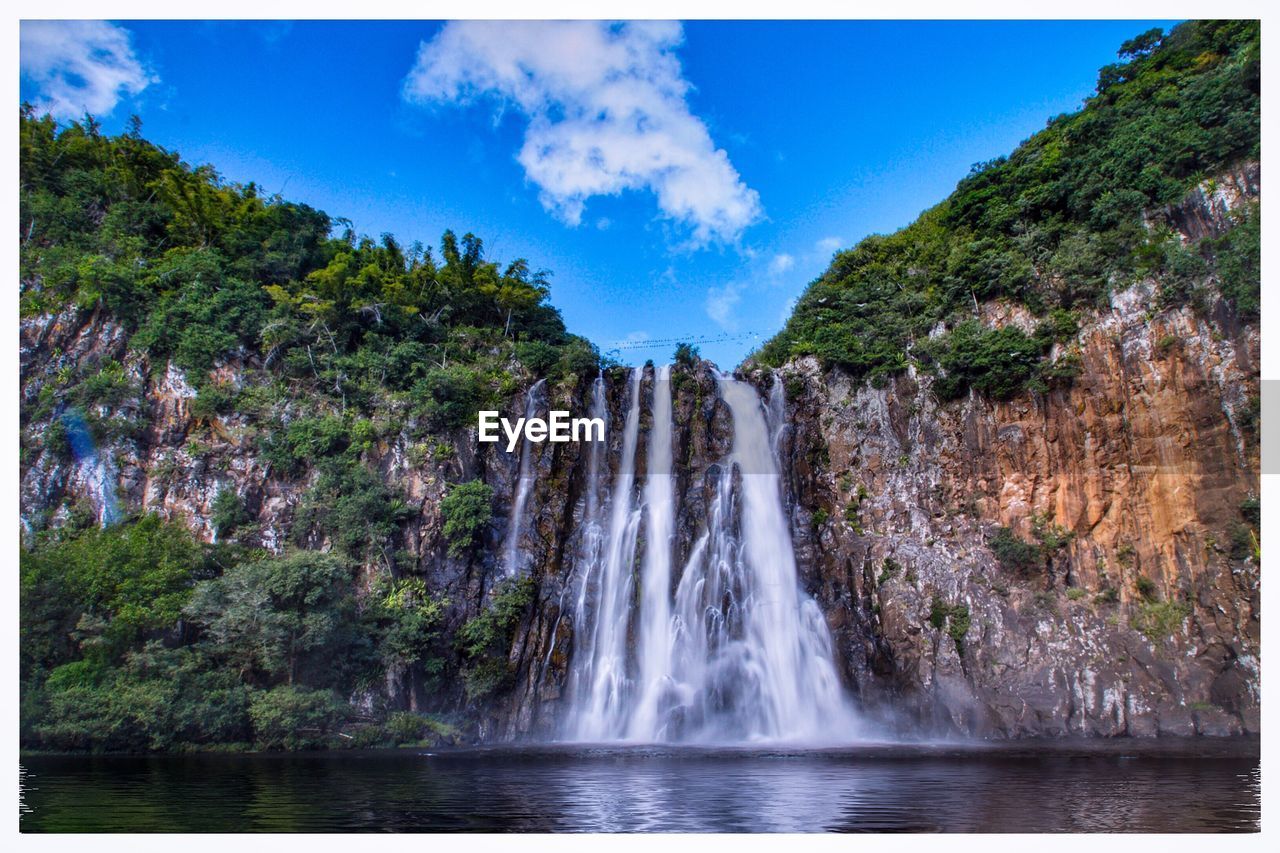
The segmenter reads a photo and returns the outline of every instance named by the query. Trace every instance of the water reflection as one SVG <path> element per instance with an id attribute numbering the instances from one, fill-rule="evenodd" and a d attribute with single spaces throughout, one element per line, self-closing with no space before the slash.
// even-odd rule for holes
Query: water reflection
<path id="1" fill-rule="evenodd" d="M 779 754 L 743 751 L 603 749 L 475 750 L 445 753 L 375 751 L 289 755 L 222 755 L 143 757 L 31 756 L 23 759 L 23 831 L 609 831 L 1255 831 L 1259 817 L 1258 760 L 1252 749 L 1205 754 L 1168 753 L 1136 754 L 1110 749 L 1073 754 L 900 747 L 880 750 Z"/>

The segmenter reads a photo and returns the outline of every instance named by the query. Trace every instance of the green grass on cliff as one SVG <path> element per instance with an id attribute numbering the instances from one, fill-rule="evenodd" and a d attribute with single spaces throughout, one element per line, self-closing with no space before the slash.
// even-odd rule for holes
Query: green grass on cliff
<path id="1" fill-rule="evenodd" d="M 1006 299 L 1042 315 L 1101 303 L 1111 288 L 1152 274 L 1161 278 L 1165 305 L 1196 300 L 1195 284 L 1211 273 L 1242 315 L 1256 317 L 1259 299 L 1257 213 L 1250 213 L 1226 236 L 1184 248 L 1167 229 L 1144 227 L 1143 213 L 1179 201 L 1198 182 L 1229 166 L 1260 156 L 1260 35 L 1257 21 L 1192 22 L 1184 23 L 1166 34 L 1154 29 L 1123 44 L 1119 62 L 1100 70 L 1097 91 L 1080 112 L 1056 117 L 1008 156 L 975 165 L 947 199 L 895 234 L 872 236 L 835 256 L 828 270 L 807 288 L 784 329 L 753 356 L 772 367 L 798 356 L 816 356 L 825 363 L 877 382 L 905 368 L 911 359 L 945 376 L 944 395 L 953 397 L 971 388 L 998 398 L 1071 377 L 1072 364 L 1047 362 L 1048 348 L 1016 328 L 993 331 L 962 323 L 985 300 Z M 939 321 L 951 328 L 937 340 L 926 340 Z"/>

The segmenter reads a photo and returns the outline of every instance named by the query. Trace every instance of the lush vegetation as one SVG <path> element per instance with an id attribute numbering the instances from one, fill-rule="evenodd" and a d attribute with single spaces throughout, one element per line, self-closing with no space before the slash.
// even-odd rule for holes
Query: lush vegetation
<path id="1" fill-rule="evenodd" d="M 443 234 L 439 249 L 357 236 L 348 224 L 309 207 L 262 194 L 254 184 L 228 184 L 209 166 L 194 167 L 142 138 L 138 122 L 123 136 L 105 136 L 92 118 L 63 126 L 24 107 L 20 124 L 20 305 L 24 316 L 76 308 L 104 312 L 127 329 L 131 347 L 179 366 L 199 393 L 192 412 L 203 421 L 233 410 L 258 416 L 263 453 L 283 472 L 299 476 L 313 459 L 358 457 L 376 439 L 407 427 L 418 438 L 450 432 L 467 423 L 478 406 L 504 400 L 535 375 L 571 382 L 595 373 L 601 360 L 587 340 L 567 333 L 558 312 L 548 303 L 550 275 L 519 258 L 504 267 L 485 258 L 483 242 L 474 235 Z M 43 390 L 39 408 L 23 410 L 24 423 L 75 407 L 85 412 L 96 440 L 127 431 L 130 423 L 113 424 L 93 409 L 127 398 L 132 380 L 114 363 L 73 364 Z M 247 373 L 237 387 L 218 382 L 209 371 L 233 358 Z"/>
<path id="2" fill-rule="evenodd" d="M 47 748 L 138 751 L 222 748 L 281 748 L 411 742 L 453 733 L 441 720 L 387 708 L 358 711 L 347 698 L 380 685 L 389 667 L 415 667 L 435 679 L 458 661 L 444 629 L 446 601 L 428 591 L 422 578 L 381 575 L 368 595 L 357 601 L 356 563 L 338 551 L 295 550 L 278 557 L 233 545 L 200 545 L 184 527 L 147 516 L 106 529 L 66 527 L 43 535 L 21 558 L 22 742 Z"/>
<path id="3" fill-rule="evenodd" d="M 59 749 L 160 750 L 224 746 L 282 748 L 412 741 L 455 733 L 439 719 L 354 701 L 380 692 L 388 671 L 402 673 L 446 712 L 497 690 L 505 678 L 503 644 L 534 594 L 528 582 L 494 593 L 490 610 L 459 627 L 443 595 L 427 587 L 419 558 L 405 549 L 402 524 L 416 513 L 374 466 L 389 441 L 408 439 L 412 464 L 451 460 L 457 433 L 481 407 L 497 407 L 536 376 L 571 385 L 595 376 L 601 361 L 593 345 L 569 333 L 549 300 L 549 274 L 519 259 L 502 266 L 486 258 L 480 238 L 445 232 L 438 249 L 364 237 L 322 212 L 222 180 L 211 167 L 193 167 L 142 137 L 137 121 L 122 136 L 106 136 L 92 118 L 62 126 L 25 108 L 20 120 L 21 310 L 24 316 L 62 312 L 96 313 L 123 328 L 129 350 L 151 356 L 136 369 L 109 358 L 73 360 L 31 380 L 37 396 L 22 405 L 23 459 L 45 450 L 64 461 L 138 439 L 149 419 L 143 385 L 174 363 L 196 391 L 185 451 L 200 461 L 221 441 L 217 422 L 235 413 L 244 425 L 236 439 L 255 447 L 273 477 L 305 485 L 278 555 L 259 550 L 259 494 L 224 483 L 209 510 L 218 545 L 200 544 L 185 528 L 143 515 L 100 531 L 90 506 L 72 502 L 36 518 L 22 557 L 22 737 L 25 745 Z M 479 480 L 447 487 L 441 551 L 453 559 L 470 560 L 492 520 L 492 489 Z M 159 480 L 179 474 L 177 463 L 163 461 L 149 473 Z"/>
<path id="4" fill-rule="evenodd" d="M 1154 29 L 1123 44 L 1120 62 L 1101 70 L 1096 93 L 1079 113 L 1059 116 L 1010 155 L 976 165 L 950 197 L 896 234 L 872 237 L 835 256 L 828 270 L 806 290 L 785 328 L 755 355 L 762 364 L 775 365 L 806 354 L 878 383 L 913 361 L 942 377 L 936 389 L 946 399 L 971 389 L 1000 399 L 1070 379 L 1076 370 L 1068 348 L 1062 360 L 1049 361 L 1050 344 L 1071 336 L 1027 334 L 1016 328 L 983 329 L 973 316 L 982 302 L 1002 298 L 1046 318 L 1099 304 L 1113 288 L 1153 274 L 1161 278 L 1163 304 L 1205 305 L 1204 281 L 1209 277 L 1243 317 L 1256 319 L 1259 302 L 1259 218 L 1256 210 L 1245 210 L 1235 227 L 1221 237 L 1185 247 L 1167 227 L 1146 227 L 1142 213 L 1181 201 L 1197 182 L 1260 153 L 1259 28 L 1256 21 L 1186 22 L 1166 34 Z M 940 321 L 950 329 L 937 340 L 928 338 Z"/>
<path id="5" fill-rule="evenodd" d="M 448 549 L 451 556 L 459 557 L 465 555 L 476 543 L 480 533 L 492 518 L 493 489 L 482 481 L 477 480 L 452 487 L 441 502 L 441 511 L 444 522 L 443 532 L 449 544 Z"/>

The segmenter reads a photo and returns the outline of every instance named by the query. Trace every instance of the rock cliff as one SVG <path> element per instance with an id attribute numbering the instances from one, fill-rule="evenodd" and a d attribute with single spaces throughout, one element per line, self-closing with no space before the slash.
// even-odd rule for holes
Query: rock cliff
<path id="1" fill-rule="evenodd" d="M 1081 370 L 1070 385 L 997 403 L 975 395 L 943 404 L 931 392 L 932 376 L 910 370 L 878 388 L 802 358 L 774 373 L 746 364 L 744 373 L 766 396 L 775 381 L 785 390 L 784 485 L 802 586 L 823 606 L 845 683 L 865 715 L 896 731 L 988 736 L 1222 734 L 1258 731 L 1260 635 L 1258 545 L 1250 514 L 1259 496 L 1257 420 L 1259 333 L 1216 297 L 1198 308 L 1156 309 L 1157 280 L 1114 290 L 1108 306 L 1087 312 L 1074 339 L 1057 347 L 1076 356 Z M 90 412 L 105 439 L 89 452 L 58 455 L 29 440 L 22 457 L 21 509 L 28 530 L 90 512 L 103 524 L 125 513 L 148 512 L 183 521 L 206 542 L 216 538 L 212 507 L 220 491 L 233 489 L 251 516 L 241 541 L 272 551 L 285 549 L 300 501 L 317 474 L 276 471 L 260 451 L 261 419 L 251 412 L 205 413 L 181 370 L 128 349 L 125 331 L 102 312 L 67 312 L 24 320 L 20 334 L 24 430 L 28 436 L 49 430 L 62 413 L 41 409 L 42 389 L 73 365 L 120 363 L 130 390 Z M 580 571 L 586 444 L 530 445 L 534 483 L 519 541 L 537 587 L 510 644 L 508 686 L 488 702 L 470 704 L 457 684 L 434 690 L 413 670 L 391 670 L 382 689 L 354 701 L 417 710 L 467 710 L 473 737 L 492 740 L 555 736 L 567 702 L 567 676 L 574 649 L 571 593 Z M 482 611 L 495 593 L 520 459 L 495 445 L 476 443 L 474 428 L 438 444 L 414 443 L 408 431 L 376 437 L 364 458 L 411 507 L 396 537 L 412 571 L 449 599 L 451 628 Z M 673 371 L 677 513 L 675 566 L 682 566 L 702 525 L 733 431 L 710 365 L 701 362 Z M 1259 196 L 1255 165 L 1202 184 L 1184 203 L 1150 216 L 1193 240 L 1222 232 L 1235 209 Z M 495 489 L 494 520 L 474 557 L 448 556 L 439 508 L 446 484 L 478 478 Z M 616 467 L 627 386 L 623 370 L 605 371 L 611 465 Z M 248 354 L 219 365 L 215 378 L 238 389 L 253 386 L 268 368 Z M 548 388 L 548 406 L 584 413 L 591 387 L 586 383 Z M 1023 308 L 990 302 L 979 309 L 984 324 L 1032 326 Z M 648 402 L 642 406 L 641 439 L 650 429 Z M 651 396 L 655 373 L 648 369 L 640 389 Z M 508 402 L 509 417 L 523 412 L 519 395 Z"/>

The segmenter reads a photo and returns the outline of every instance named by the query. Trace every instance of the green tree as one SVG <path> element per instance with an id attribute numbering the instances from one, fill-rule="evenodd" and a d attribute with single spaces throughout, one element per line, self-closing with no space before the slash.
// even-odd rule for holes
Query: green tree
<path id="1" fill-rule="evenodd" d="M 21 554 L 21 585 L 24 646 L 29 646 L 29 664 L 50 663 L 68 653 L 68 645 L 75 645 L 83 654 L 111 660 L 136 640 L 173 627 L 191 595 L 193 583 L 205 566 L 201 549 L 183 525 L 166 523 L 152 514 L 136 521 L 101 530 L 94 529 L 48 538 Z"/>
<path id="2" fill-rule="evenodd" d="M 322 681 L 331 681 L 336 672 L 332 662 L 355 632 L 357 618 L 351 583 L 352 571 L 348 564 L 331 554 L 303 551 L 280 557 L 271 557 L 236 564 L 221 577 L 199 583 L 184 613 L 204 629 L 217 654 L 245 678 L 283 678 L 291 685 L 303 674 L 314 675 Z"/>

